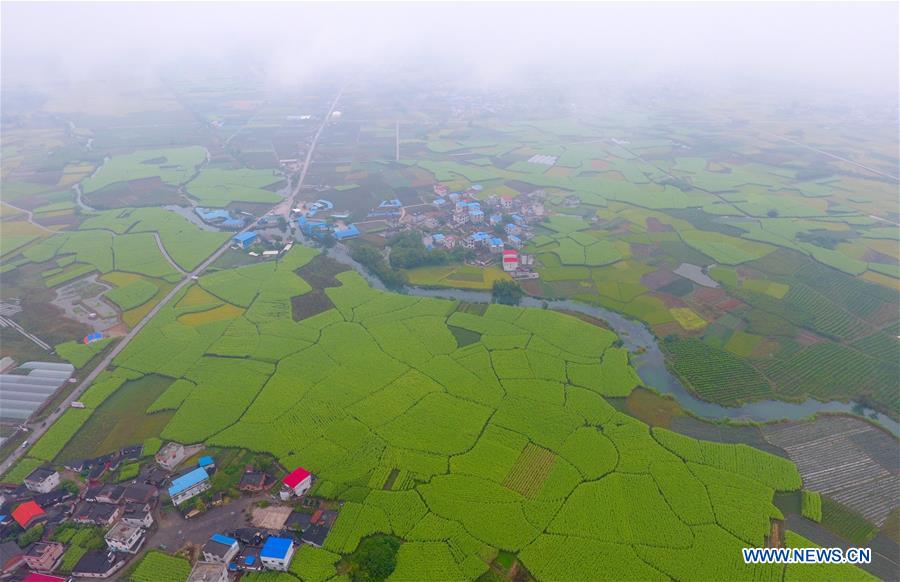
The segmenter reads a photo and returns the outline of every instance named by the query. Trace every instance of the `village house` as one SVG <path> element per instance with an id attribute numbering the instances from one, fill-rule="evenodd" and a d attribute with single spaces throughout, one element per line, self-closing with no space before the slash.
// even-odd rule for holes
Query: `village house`
<path id="1" fill-rule="evenodd" d="M 240 549 L 238 542 L 233 538 L 216 533 L 211 536 L 202 549 L 202 557 L 204 562 L 215 563 L 228 564 Z"/>
<path id="2" fill-rule="evenodd" d="M 260 556 L 262 562 L 265 567 L 269 569 L 281 571 L 287 571 L 295 550 L 292 539 L 273 536 L 268 538 L 263 546 Z"/>
<path id="3" fill-rule="evenodd" d="M 127 562 L 125 557 L 112 551 L 104 550 L 98 551 L 87 551 L 73 568 L 71 574 L 76 577 L 83 578 L 107 578 L 113 574 Z"/>
<path id="4" fill-rule="evenodd" d="M 154 486 L 146 484 L 134 484 L 125 488 L 124 494 L 124 498 L 127 503 L 131 503 L 150 504 L 157 497 L 157 490 Z"/>
<path id="5" fill-rule="evenodd" d="M 503 270 L 506 272 L 517 271 L 519 263 L 518 254 L 515 250 L 504 250 L 503 253 Z"/>
<path id="6" fill-rule="evenodd" d="M 121 502 L 125 493 L 125 489 L 124 487 L 112 484 L 105 484 L 93 493 L 92 498 L 94 500 L 101 503 L 106 503 L 117 504 Z M 90 499 L 87 495 L 86 498 Z"/>
<path id="7" fill-rule="evenodd" d="M 53 570 L 61 559 L 65 549 L 62 543 L 56 542 L 35 542 L 27 551 L 24 556 L 24 561 L 30 569 L 43 572 L 48 572 Z"/>
<path id="8" fill-rule="evenodd" d="M 170 442 L 157 452 L 155 456 L 155 461 L 164 468 L 170 471 L 183 461 L 186 455 L 184 446 L 178 443 Z"/>
<path id="9" fill-rule="evenodd" d="M 121 506 L 107 503 L 89 502 L 84 502 L 77 507 L 72 516 L 72 521 L 79 524 L 84 524 L 108 526 L 121 517 L 123 510 Z"/>
<path id="10" fill-rule="evenodd" d="M 66 578 L 39 573 L 34 572 L 30 572 L 23 578 L 22 578 L 21 582 L 67 582 Z"/>
<path id="11" fill-rule="evenodd" d="M 52 469 L 40 467 L 34 470 L 24 479 L 24 484 L 28 489 L 37 493 L 47 493 L 53 490 L 60 482 L 60 477 L 58 472 Z"/>
<path id="12" fill-rule="evenodd" d="M 172 483 L 168 490 L 170 496 L 174 505 L 176 506 L 192 498 L 209 489 L 211 486 L 208 473 L 202 468 L 197 468 L 172 480 Z"/>
<path id="13" fill-rule="evenodd" d="M 284 488 L 281 493 L 281 499 L 286 500 L 293 495 L 298 497 L 303 495 L 312 487 L 312 477 L 311 473 L 301 467 L 299 467 L 284 477 L 282 481 Z"/>
<path id="14" fill-rule="evenodd" d="M 227 582 L 228 578 L 228 572 L 224 564 L 202 562 L 198 562 L 192 569 L 186 582 Z"/>
<path id="15" fill-rule="evenodd" d="M 304 544 L 308 544 L 317 547 L 323 547 L 326 538 L 334 522 L 337 518 L 337 512 L 330 510 L 318 510 L 312 514 L 309 520 L 309 524 L 302 530 L 301 540 Z"/>
<path id="16" fill-rule="evenodd" d="M 4 574 L 13 571 L 23 563 L 24 559 L 24 553 L 14 541 L 0 542 L 0 574 Z"/>
<path id="17" fill-rule="evenodd" d="M 26 530 L 35 525 L 41 521 L 46 519 L 46 515 L 43 509 L 33 500 L 29 500 L 17 506 L 11 513 L 12 517 L 21 528 Z"/>
<path id="18" fill-rule="evenodd" d="M 251 470 L 243 473 L 237 486 L 240 491 L 253 493 L 263 491 L 269 488 L 273 483 L 274 479 L 271 479 L 268 474 L 264 472 Z"/>
<path id="19" fill-rule="evenodd" d="M 34 501 L 43 508 L 52 507 L 71 500 L 75 498 L 75 494 L 65 489 L 61 489 L 38 495 L 34 496 Z"/>
<path id="20" fill-rule="evenodd" d="M 106 542 L 110 550 L 128 553 L 136 553 L 140 548 L 145 538 L 144 531 L 141 527 L 120 521 L 107 532 L 105 536 Z"/>
<path id="21" fill-rule="evenodd" d="M 122 517 L 122 521 L 130 525 L 134 525 L 138 527 L 147 528 L 151 527 L 154 521 L 152 515 L 150 503 L 125 503 Z"/>

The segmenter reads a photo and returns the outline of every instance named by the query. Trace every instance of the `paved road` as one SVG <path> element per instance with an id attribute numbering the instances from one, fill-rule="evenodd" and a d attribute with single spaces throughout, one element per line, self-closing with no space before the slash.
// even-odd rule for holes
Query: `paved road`
<path id="1" fill-rule="evenodd" d="M 860 163 L 837 155 L 808 145 L 798 141 L 776 134 L 763 130 L 759 130 L 764 134 L 771 136 L 829 157 L 851 164 L 883 177 L 889 178 L 900 182 L 900 177 L 883 172 Z"/>
<path id="2" fill-rule="evenodd" d="M 31 431 L 27 442 L 29 446 L 36 442 L 70 405 L 72 401 L 76 401 L 91 384 L 112 362 L 127 346 L 149 321 L 177 295 L 179 291 L 192 282 L 192 277 L 198 276 L 230 247 L 231 243 L 230 239 L 176 285 L 135 327 L 122 337 L 97 367 L 93 369 L 57 408 L 43 421 L 25 424 Z M 4 461 L 0 462 L 0 474 L 5 473 L 13 463 L 24 455 L 29 447 L 20 446 L 12 452 Z M 241 232 L 249 230 L 256 224 L 252 223 Z"/>
<path id="3" fill-rule="evenodd" d="M 19 459 L 24 456 L 27 451 L 68 408 L 72 402 L 77 400 L 91 384 L 98 377 L 141 331 L 145 325 L 185 287 L 201 274 L 231 246 L 231 238 L 195 269 L 186 275 L 129 333 L 122 337 L 102 361 L 91 371 L 62 403 L 43 421 L 25 425 L 31 430 L 25 446 L 21 446 L 12 451 L 9 456 L 0 463 L 0 476 L 4 473 Z M 294 191 L 289 199 L 288 214 L 293 204 L 293 200 L 302 186 L 315 146 L 343 91 L 342 88 L 333 102 L 322 124 L 315 135 L 307 155 L 303 170 Z M 246 232 L 257 226 L 258 221 L 254 221 L 234 235 Z"/>
<path id="4" fill-rule="evenodd" d="M 286 219 L 290 217 L 290 210 L 295 207 L 295 200 L 301 189 L 308 171 L 314 151 L 320 136 L 332 115 L 342 94 L 344 89 L 342 87 L 333 101 L 328 111 L 314 136 L 306 155 L 301 173 L 296 186 L 291 194 L 285 200 L 282 204 L 285 205 L 282 209 L 282 213 Z"/>

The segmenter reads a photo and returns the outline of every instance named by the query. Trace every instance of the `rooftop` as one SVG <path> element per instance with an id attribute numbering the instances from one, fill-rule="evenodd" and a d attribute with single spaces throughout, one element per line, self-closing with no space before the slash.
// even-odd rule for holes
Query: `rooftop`
<path id="1" fill-rule="evenodd" d="M 222 579 L 222 573 L 225 569 L 225 564 L 208 564 L 205 562 L 198 562 L 191 571 L 191 575 L 188 577 L 187 582 L 217 582 Z"/>
<path id="2" fill-rule="evenodd" d="M 54 470 L 49 468 L 43 467 L 39 467 L 31 472 L 25 479 L 27 481 L 41 482 L 45 480 L 58 472 Z"/>
<path id="3" fill-rule="evenodd" d="M 230 546 L 236 544 L 237 542 L 235 539 L 221 534 L 216 533 L 211 536 L 210 540 L 218 543 Z"/>
<path id="4" fill-rule="evenodd" d="M 233 237 L 233 240 L 239 242 L 244 243 L 242 242 L 247 242 L 256 238 L 257 234 L 255 231 L 249 231 L 247 232 L 238 234 Z"/>
<path id="5" fill-rule="evenodd" d="M 204 467 L 209 466 L 214 464 L 214 460 L 212 456 L 205 455 L 199 458 L 198 462 L 198 467 Z"/>
<path id="6" fill-rule="evenodd" d="M 292 488 L 298 485 L 311 475 L 310 472 L 301 467 L 299 467 L 284 477 L 282 481 L 284 485 Z"/>
<path id="7" fill-rule="evenodd" d="M 195 469 L 172 480 L 172 483 L 168 490 L 169 495 L 172 496 L 176 495 L 203 481 L 208 479 L 208 473 L 202 467 Z"/>
<path id="8" fill-rule="evenodd" d="M 33 519 L 45 515 L 43 510 L 35 501 L 28 501 L 21 504 L 14 509 L 11 514 L 14 520 L 24 529 Z"/>
<path id="9" fill-rule="evenodd" d="M 106 534 L 106 539 L 114 541 L 119 541 L 124 542 L 130 539 L 135 533 L 141 529 L 139 526 L 129 524 L 123 521 L 118 521 Z"/>
<path id="10" fill-rule="evenodd" d="M 274 537 L 269 537 L 266 541 L 261 552 L 261 556 L 265 558 L 284 559 L 289 552 L 293 544 L 292 540 L 288 538 Z"/>

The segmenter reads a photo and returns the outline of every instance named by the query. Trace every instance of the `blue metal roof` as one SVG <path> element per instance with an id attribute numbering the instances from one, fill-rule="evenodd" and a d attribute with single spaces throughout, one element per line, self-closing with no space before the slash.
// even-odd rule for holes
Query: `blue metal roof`
<path id="1" fill-rule="evenodd" d="M 496 237 L 492 237 L 490 241 L 491 245 L 502 245 L 503 243 L 502 239 Z"/>
<path id="2" fill-rule="evenodd" d="M 247 242 L 256 238 L 257 234 L 255 231 L 250 231 L 238 234 L 233 237 L 233 240 L 237 241 L 242 243 Z"/>
<path id="3" fill-rule="evenodd" d="M 173 496 L 193 486 L 209 477 L 204 468 L 198 468 L 189 472 L 174 479 L 168 490 L 169 495 Z"/>
<path id="4" fill-rule="evenodd" d="M 210 539 L 213 541 L 224 545 L 231 546 L 237 543 L 236 539 L 217 533 L 212 535 Z"/>
<path id="5" fill-rule="evenodd" d="M 349 224 L 346 229 L 340 230 L 335 230 L 333 234 L 339 240 L 356 236 L 360 236 L 360 232 L 355 224 Z"/>
<path id="6" fill-rule="evenodd" d="M 214 460 L 212 456 L 202 456 L 198 461 L 198 466 L 201 467 L 205 467 L 214 464 Z"/>
<path id="7" fill-rule="evenodd" d="M 276 537 L 269 537 L 266 541 L 263 547 L 260 555 L 265 558 L 284 559 L 287 555 L 293 543 L 291 539 Z"/>
<path id="8" fill-rule="evenodd" d="M 256 556 L 244 556 L 244 564 L 249 565 L 247 566 L 251 566 L 254 564 L 252 563 L 256 561 Z"/>

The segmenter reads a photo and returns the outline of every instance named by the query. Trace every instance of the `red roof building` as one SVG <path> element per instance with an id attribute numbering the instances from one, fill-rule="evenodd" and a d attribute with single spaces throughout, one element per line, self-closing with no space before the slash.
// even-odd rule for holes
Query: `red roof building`
<path id="1" fill-rule="evenodd" d="M 519 260 L 518 253 L 514 250 L 503 250 L 503 271 L 513 271 L 517 270 L 519 264 Z"/>
<path id="2" fill-rule="evenodd" d="M 298 496 L 302 495 L 309 490 L 312 484 L 312 476 L 310 472 L 301 467 L 299 467 L 284 477 L 282 481 L 283 485 L 289 490 L 288 495 L 292 493 Z"/>
<path id="3" fill-rule="evenodd" d="M 37 520 L 43 517 L 45 514 L 44 510 L 35 502 L 32 500 L 21 504 L 14 509 L 11 514 L 13 518 L 23 529 L 27 529 Z"/>
<path id="4" fill-rule="evenodd" d="M 22 582 L 65 582 L 65 578 L 43 574 L 33 572 L 30 573 L 22 579 Z"/>

